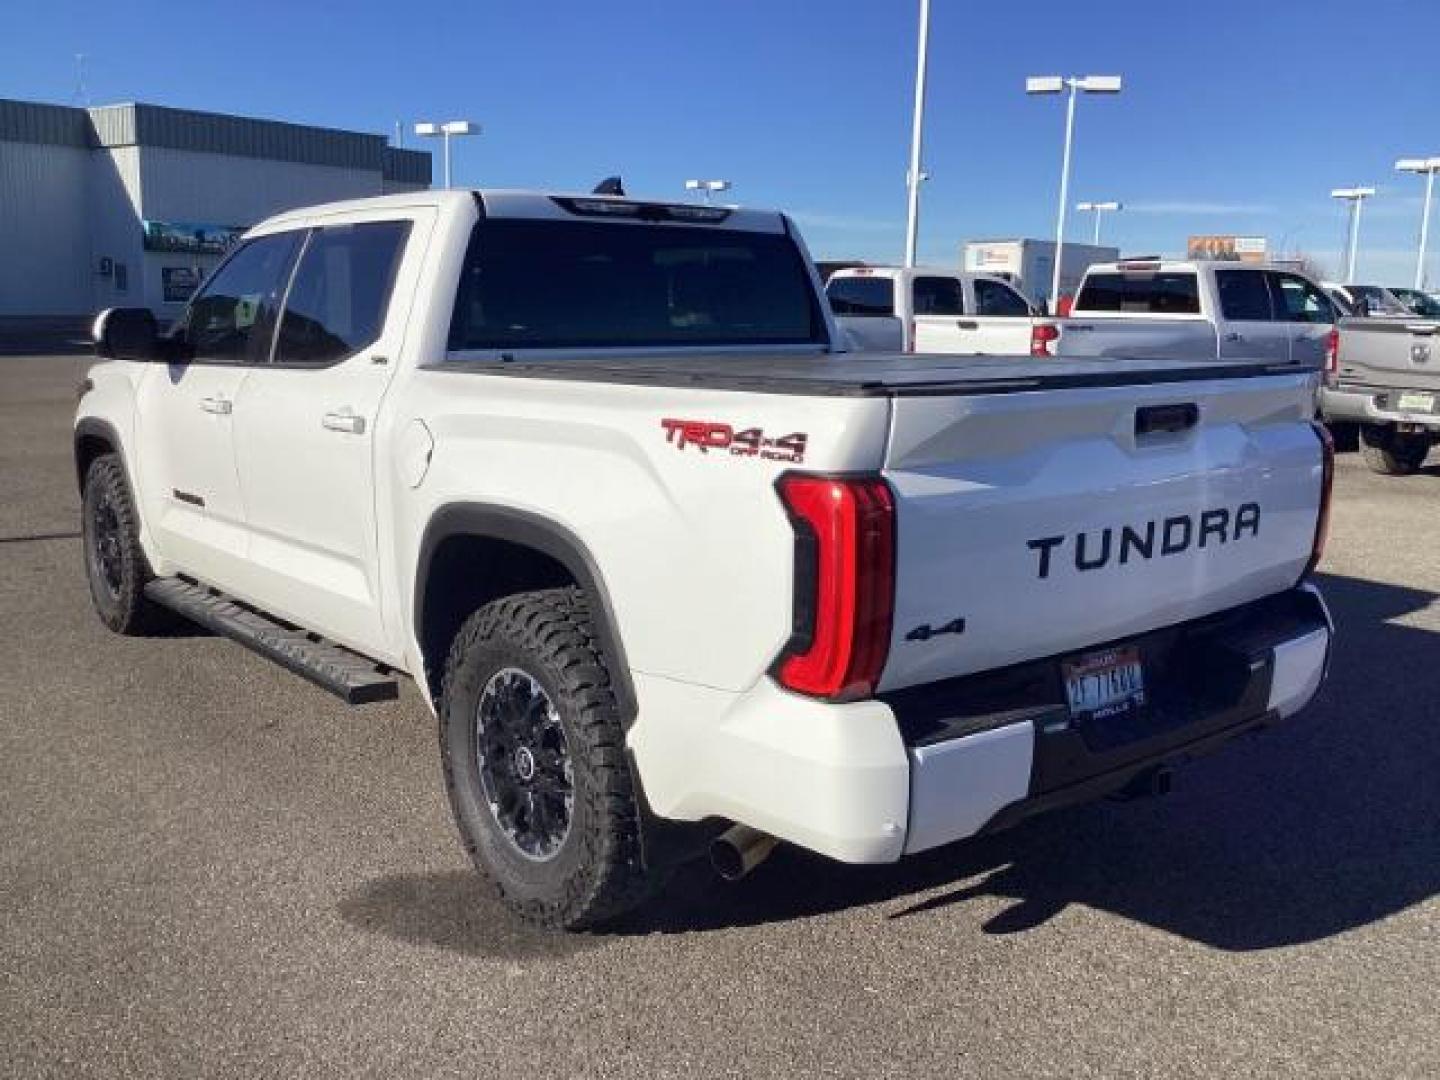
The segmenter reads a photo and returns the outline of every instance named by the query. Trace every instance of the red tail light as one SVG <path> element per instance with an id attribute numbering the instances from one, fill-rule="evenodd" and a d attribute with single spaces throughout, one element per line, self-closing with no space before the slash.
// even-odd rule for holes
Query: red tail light
<path id="1" fill-rule="evenodd" d="M 1332 328 L 1329 332 L 1326 339 L 1325 356 L 1324 381 L 1327 386 L 1333 387 L 1338 384 L 1339 365 L 1340 333 L 1338 328 Z"/>
<path id="2" fill-rule="evenodd" d="M 1032 328 L 1030 347 L 1030 356 L 1048 358 L 1053 356 L 1050 345 L 1059 339 L 1060 333 L 1059 328 L 1051 324 L 1037 323 Z"/>
<path id="3" fill-rule="evenodd" d="M 1328 536 L 1334 472 L 1334 443 L 1328 430 L 1321 422 L 1312 422 L 1312 427 L 1321 443 L 1322 453 L 1322 479 L 1319 508 L 1312 546 L 1312 553 L 1303 576 L 1308 577 L 1315 571 L 1322 558 Z"/>
<path id="4" fill-rule="evenodd" d="M 781 685 L 799 693 L 840 702 L 872 695 L 887 659 L 893 617 L 895 528 L 893 496 L 886 482 L 878 477 L 836 478 L 793 473 L 783 476 L 776 485 L 796 532 L 795 601 L 794 633 L 773 670 Z"/>

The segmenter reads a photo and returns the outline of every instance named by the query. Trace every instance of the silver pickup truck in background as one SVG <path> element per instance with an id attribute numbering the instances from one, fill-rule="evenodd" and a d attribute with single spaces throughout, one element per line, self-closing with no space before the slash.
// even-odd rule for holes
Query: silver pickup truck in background
<path id="1" fill-rule="evenodd" d="M 1337 353 L 1327 366 L 1319 406 L 1328 425 L 1354 423 L 1359 426 L 1361 448 L 1368 465 L 1376 472 L 1395 476 L 1413 473 L 1421 467 L 1431 448 L 1440 440 L 1440 321 L 1374 317 L 1346 317 L 1340 321 Z"/>
<path id="2" fill-rule="evenodd" d="M 1262 361 L 1322 369 L 1335 346 L 1339 309 L 1317 284 L 1299 273 L 1276 267 L 1217 262 L 1146 259 L 1097 264 L 1087 269 L 1069 317 L 1061 321 L 1056 353 L 1065 358 L 1144 357 L 1197 361 Z"/>

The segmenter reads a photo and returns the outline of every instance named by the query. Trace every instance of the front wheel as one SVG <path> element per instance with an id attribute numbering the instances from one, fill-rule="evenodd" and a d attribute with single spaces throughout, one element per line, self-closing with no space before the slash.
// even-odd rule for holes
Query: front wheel
<path id="1" fill-rule="evenodd" d="M 488 604 L 466 620 L 449 653 L 440 712 L 440 740 L 447 790 L 462 839 L 476 867 L 491 882 L 506 905 L 527 921 L 553 928 L 584 929 L 606 921 L 640 904 L 660 885 L 659 875 L 643 866 L 639 829 L 639 807 L 610 675 L 581 589 L 565 588 L 518 594 Z"/>
<path id="2" fill-rule="evenodd" d="M 1386 475 L 1409 475 L 1418 470 L 1424 462 L 1430 448 L 1430 438 L 1426 435 L 1401 435 L 1387 428 L 1368 426 L 1362 429 L 1362 448 L 1365 461 L 1374 472 Z"/>
<path id="3" fill-rule="evenodd" d="M 138 517 L 120 457 L 112 452 L 98 456 L 86 470 L 82 504 L 82 533 L 88 581 L 94 607 L 102 622 L 113 631 L 126 635 L 140 635 L 165 625 L 167 612 L 146 598 L 143 589 L 152 576 L 139 541 Z"/>

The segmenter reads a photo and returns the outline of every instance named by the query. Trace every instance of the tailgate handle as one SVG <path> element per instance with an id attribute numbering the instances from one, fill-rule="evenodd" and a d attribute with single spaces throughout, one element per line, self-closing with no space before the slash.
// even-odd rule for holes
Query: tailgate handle
<path id="1" fill-rule="evenodd" d="M 1139 407 L 1135 411 L 1135 433 L 1137 437 L 1158 433 L 1174 433 L 1190 429 L 1197 424 L 1199 417 L 1199 407 L 1191 403 Z"/>
<path id="2" fill-rule="evenodd" d="M 957 321 L 956 325 L 959 330 L 975 330 L 979 328 L 978 323 L 972 320 L 961 319 Z"/>

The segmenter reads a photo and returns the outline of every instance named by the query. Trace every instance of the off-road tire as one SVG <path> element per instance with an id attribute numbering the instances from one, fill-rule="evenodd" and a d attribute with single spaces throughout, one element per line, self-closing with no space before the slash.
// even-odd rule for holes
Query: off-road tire
<path id="1" fill-rule="evenodd" d="M 524 593 L 496 600 L 473 613 L 458 632 L 448 655 L 442 692 L 439 733 L 445 783 L 462 841 L 477 869 L 492 884 L 502 902 L 524 920 L 545 927 L 575 930 L 595 927 L 641 904 L 663 885 L 663 874 L 642 865 L 639 799 L 624 748 L 624 737 L 611 676 L 595 632 L 585 592 L 572 587 Z M 526 858 L 503 830 L 485 795 L 478 754 L 477 712 L 483 690 L 492 677 L 506 669 L 518 669 L 540 685 L 558 714 L 571 764 L 573 797 L 568 833 L 545 862 Z"/>
<path id="2" fill-rule="evenodd" d="M 116 453 L 106 453 L 93 460 L 86 471 L 82 501 L 82 537 L 87 580 L 95 609 L 102 622 L 111 630 L 122 635 L 142 635 L 164 628 L 170 621 L 169 613 L 145 597 L 144 588 L 153 576 L 140 545 L 138 517 L 122 462 Z M 107 545 L 110 572 L 106 571 L 101 549 L 102 537 Z"/>
<path id="3" fill-rule="evenodd" d="M 1410 475 L 1417 471 L 1424 463 L 1431 445 L 1428 436 L 1403 436 L 1384 429 L 1367 428 L 1362 429 L 1362 451 L 1364 459 L 1371 470 L 1382 475 Z"/>

